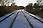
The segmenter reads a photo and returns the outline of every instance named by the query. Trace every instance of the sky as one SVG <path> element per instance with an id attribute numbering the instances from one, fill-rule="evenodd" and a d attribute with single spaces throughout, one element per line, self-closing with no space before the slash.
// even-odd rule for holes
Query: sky
<path id="1" fill-rule="evenodd" d="M 10 3 L 15 3 L 15 5 L 20 6 L 24 6 L 24 7 L 28 5 L 30 3 L 34 3 L 32 4 L 36 3 L 37 0 L 8 0 L 10 6 L 12 4 Z M 8 5 L 7 1 L 6 4 Z"/>
<path id="2" fill-rule="evenodd" d="M 32 4 L 36 3 L 37 0 L 15 0 L 13 1 L 17 4 L 14 5 L 20 6 L 24 6 L 24 7 L 28 5 L 30 3 L 34 3 Z"/>

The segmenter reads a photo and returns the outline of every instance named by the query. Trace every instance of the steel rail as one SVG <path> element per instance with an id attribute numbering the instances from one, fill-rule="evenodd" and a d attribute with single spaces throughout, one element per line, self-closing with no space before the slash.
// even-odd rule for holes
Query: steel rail
<path id="1" fill-rule="evenodd" d="M 17 17 L 19 12 L 18 12 L 12 22 L 9 28 L 12 28 L 13 24 L 15 21 Z"/>
<path id="2" fill-rule="evenodd" d="M 9 17 L 15 13 L 12 13 L 0 21 L 0 23 Z"/>
<path id="3" fill-rule="evenodd" d="M 28 19 L 23 12 L 21 12 L 25 15 L 24 16 L 28 22 L 31 27 L 32 28 L 34 28 L 30 21 Z"/>
<path id="4" fill-rule="evenodd" d="M 42 24 L 43 22 L 43 21 L 42 21 L 38 18 L 31 15 L 29 16 L 35 17 L 33 18 L 41 22 Z M 28 14 L 27 12 L 26 14 Z"/>

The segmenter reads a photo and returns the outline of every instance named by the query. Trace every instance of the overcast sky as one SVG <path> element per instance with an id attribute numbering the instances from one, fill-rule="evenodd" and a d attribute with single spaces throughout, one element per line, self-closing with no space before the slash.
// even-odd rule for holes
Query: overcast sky
<path id="1" fill-rule="evenodd" d="M 24 6 L 24 7 L 28 5 L 30 3 L 34 3 L 32 4 L 36 3 L 37 0 L 7 0 L 11 3 L 16 3 L 17 6 Z M 10 3 L 9 5 L 11 5 Z"/>
<path id="2" fill-rule="evenodd" d="M 32 4 L 36 3 L 37 0 L 15 0 L 13 1 L 17 4 L 15 5 L 21 6 L 25 6 L 29 4 L 30 3 L 34 3 Z"/>

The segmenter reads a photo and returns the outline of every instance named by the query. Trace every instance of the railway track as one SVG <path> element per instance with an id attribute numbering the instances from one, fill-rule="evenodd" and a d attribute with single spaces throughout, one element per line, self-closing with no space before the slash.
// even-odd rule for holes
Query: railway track
<path id="1" fill-rule="evenodd" d="M 14 28 L 14 27 L 20 28 L 18 27 L 18 24 L 17 23 L 19 23 L 20 26 L 21 27 L 23 26 L 24 27 L 24 25 L 20 23 L 24 23 L 24 24 L 29 27 L 30 26 L 31 28 L 43 28 L 43 22 L 38 19 L 36 17 L 34 17 L 35 16 L 29 15 L 26 13 L 22 11 L 18 11 L 17 13 L 15 12 L 16 14 L 13 13 L 1 20 L 0 20 L 0 28 L 12 28 L 12 27 Z M 25 21 L 27 21 L 25 22 Z M 16 23 L 16 22 L 18 22 Z M 28 25 L 28 24 L 30 24 Z M 6 22 L 6 23 L 5 22 Z M 26 24 L 25 23 L 26 23 Z M 5 25 L 5 26 L 4 26 Z"/>
<path id="2" fill-rule="evenodd" d="M 33 28 L 33 26 L 29 20 L 28 19 L 23 12 L 22 12 L 24 16 L 28 22 L 31 27 L 32 28 Z"/>
<path id="3" fill-rule="evenodd" d="M 32 24 L 34 21 L 33 22 L 31 20 L 33 16 L 33 19 L 35 19 L 35 22 L 37 20 L 37 24 L 38 24 L 38 21 L 41 22 L 41 24 L 43 24 L 43 21 L 39 20 L 39 18 L 34 17 L 35 16 L 29 15 L 31 18 L 28 18 L 28 16 L 25 15 L 25 12 L 22 12 L 23 13 L 27 21 L 27 20 L 31 27 L 34 28 L 35 28 L 34 25 Z M 26 14 L 27 14 L 27 13 Z M 28 13 L 29 14 L 29 13 Z M 39 24 L 40 24 L 40 23 Z M 40 27 L 40 26 L 39 27 Z"/>
<path id="4" fill-rule="evenodd" d="M 43 21 L 40 20 L 42 18 L 37 18 L 36 16 L 32 16 L 31 13 L 30 16 L 32 16 L 35 19 L 41 22 L 41 23 L 43 23 Z M 26 12 L 26 14 L 30 14 Z M 25 12 L 24 12 L 25 13 Z M 24 14 L 25 15 L 25 14 Z"/>

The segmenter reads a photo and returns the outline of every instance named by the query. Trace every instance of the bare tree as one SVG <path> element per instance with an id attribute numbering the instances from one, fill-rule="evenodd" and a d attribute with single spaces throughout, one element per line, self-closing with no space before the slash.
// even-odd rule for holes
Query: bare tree
<path id="1" fill-rule="evenodd" d="M 12 3 L 15 1 L 13 0 L 0 0 L 1 7 L 2 6 L 4 6 L 5 2 L 7 4 Z"/>
<path id="2" fill-rule="evenodd" d="M 37 0 L 37 3 L 40 5 L 42 1 L 43 0 Z"/>

